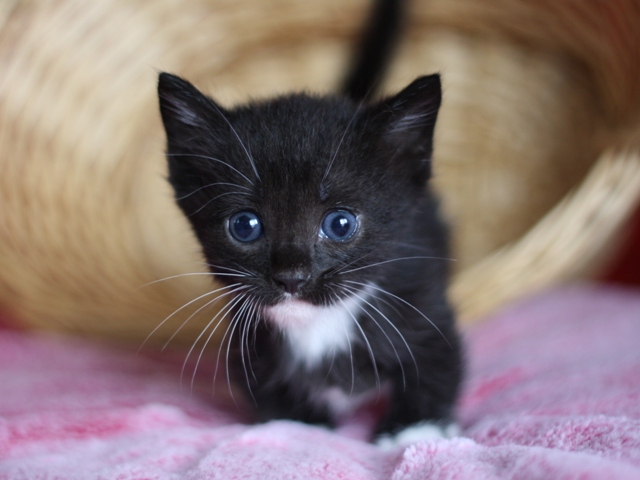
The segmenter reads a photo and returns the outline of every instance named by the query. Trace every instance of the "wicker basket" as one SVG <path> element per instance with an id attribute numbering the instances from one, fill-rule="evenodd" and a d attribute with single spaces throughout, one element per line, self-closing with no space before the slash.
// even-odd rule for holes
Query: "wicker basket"
<path id="1" fill-rule="evenodd" d="M 369 4 L 363 0 L 294 1 L 290 0 L 108 0 L 6 1 L 0 4 L 0 243 L 0 309 L 8 310 L 22 325 L 140 341 L 177 308 L 183 307 L 153 333 L 152 340 L 164 340 L 179 331 L 178 338 L 189 341 L 211 317 L 209 309 L 198 311 L 207 297 L 191 302 L 212 289 L 209 277 L 190 274 L 148 284 L 162 278 L 204 271 L 198 245 L 174 202 L 165 177 L 164 140 L 154 91 L 158 69 L 182 74 L 226 104 L 292 90 L 332 91 Z M 469 322 L 509 300 L 533 290 L 592 273 L 608 258 L 640 195 L 640 7 L 635 0 L 539 0 L 432 0 L 412 3 L 411 20 L 386 88 L 396 90 L 418 75 L 439 70 L 443 75 L 445 98 L 436 136 L 436 184 L 455 232 L 456 270 L 451 293 L 464 321 Z"/>

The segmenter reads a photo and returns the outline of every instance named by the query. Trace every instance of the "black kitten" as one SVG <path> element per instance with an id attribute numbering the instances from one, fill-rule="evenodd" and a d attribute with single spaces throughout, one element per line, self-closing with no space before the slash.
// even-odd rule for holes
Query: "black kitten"
<path id="1" fill-rule="evenodd" d="M 231 365 L 233 378 L 254 399 L 260 419 L 291 418 L 313 423 L 331 423 L 373 394 L 374 400 L 381 391 L 390 394 L 389 408 L 377 427 L 377 434 L 395 433 L 425 422 L 448 425 L 462 372 L 459 341 L 447 298 L 447 234 L 427 182 L 430 176 L 433 132 L 441 98 L 439 75 L 420 77 L 396 95 L 368 105 L 338 96 L 289 95 L 225 110 L 183 79 L 162 72 L 159 79 L 160 108 L 167 135 L 170 179 L 180 206 L 192 224 L 213 273 L 232 298 L 223 314 L 231 317 L 227 340 L 234 345 Z"/>

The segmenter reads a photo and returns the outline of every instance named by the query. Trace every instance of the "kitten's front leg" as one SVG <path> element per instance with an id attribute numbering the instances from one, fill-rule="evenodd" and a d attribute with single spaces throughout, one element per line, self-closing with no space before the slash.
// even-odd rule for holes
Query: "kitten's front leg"
<path id="1" fill-rule="evenodd" d="M 253 392 L 256 403 L 256 407 L 259 421 L 264 422 L 277 419 L 287 419 L 299 421 L 310 424 L 329 425 L 330 421 L 329 413 L 327 409 L 312 403 L 307 399 L 300 398 L 299 392 L 293 391 L 291 385 L 282 384 L 277 386 L 271 386 L 268 388 L 258 388 Z"/>
<path id="2" fill-rule="evenodd" d="M 404 446 L 424 440 L 443 438 L 451 438 L 460 435 L 460 429 L 449 414 L 445 416 L 420 415 L 418 406 L 415 401 L 420 396 L 408 397 L 406 392 L 400 401 L 397 397 L 392 400 L 393 406 L 377 429 L 375 443 L 384 448 L 392 448 L 398 446 Z"/>
<path id="3" fill-rule="evenodd" d="M 396 447 L 407 446 L 421 441 L 456 437 L 462 434 L 457 423 L 453 422 L 448 423 L 423 421 L 412 425 L 401 430 L 393 434 L 381 434 L 376 438 L 375 443 L 384 449 L 391 449 Z"/>
<path id="4" fill-rule="evenodd" d="M 328 409 L 311 401 L 302 373 L 295 374 L 290 370 L 277 336 L 272 335 L 271 331 L 262 324 L 258 324 L 254 337 L 243 349 L 238 347 L 232 359 L 232 366 L 237 385 L 245 390 L 247 400 L 255 405 L 257 420 L 261 422 L 278 419 L 290 419 L 312 424 L 328 425 L 330 421 Z M 244 363 L 242 359 L 243 351 L 246 357 Z"/>
<path id="5" fill-rule="evenodd" d="M 392 396 L 389 409 L 377 427 L 376 436 L 376 444 L 385 447 L 392 447 L 400 445 L 407 445 L 418 441 L 437 438 L 449 438 L 459 435 L 460 430 L 453 418 L 453 409 L 458 390 L 461 373 L 461 364 L 458 351 L 454 349 L 436 363 L 439 367 L 436 374 L 432 368 L 429 373 L 423 369 L 419 378 L 413 383 L 407 381 L 406 385 L 401 381 L 396 381 L 393 387 Z M 412 366 L 406 365 L 404 371 L 408 371 Z M 420 362 L 427 362 L 427 359 L 416 359 Z"/>

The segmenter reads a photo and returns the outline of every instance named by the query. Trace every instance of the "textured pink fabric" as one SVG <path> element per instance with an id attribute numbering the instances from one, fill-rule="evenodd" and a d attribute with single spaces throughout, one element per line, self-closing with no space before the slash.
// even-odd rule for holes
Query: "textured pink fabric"
<path id="1" fill-rule="evenodd" d="M 383 451 L 363 440 L 370 428 L 370 417 L 355 417 L 336 432 L 287 421 L 250 425 L 242 411 L 221 394 L 212 399 L 208 382 L 199 382 L 193 393 L 180 391 L 180 363 L 169 355 L 137 356 L 132 352 L 87 342 L 0 330 L 0 479 L 266 479 L 523 479 L 640 479 L 640 292 L 598 287 L 576 287 L 548 293 L 506 310 L 467 335 L 469 375 L 459 412 L 464 438 L 425 441 L 397 451 Z"/>

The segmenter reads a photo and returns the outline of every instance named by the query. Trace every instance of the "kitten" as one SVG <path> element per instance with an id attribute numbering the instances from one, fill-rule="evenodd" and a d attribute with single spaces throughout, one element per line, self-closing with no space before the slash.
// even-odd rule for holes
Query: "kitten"
<path id="1" fill-rule="evenodd" d="M 159 78 L 160 109 L 167 136 L 169 175 L 178 203 L 194 229 L 212 273 L 226 286 L 223 292 L 231 298 L 222 315 L 232 319 L 222 344 L 233 347 L 229 361 L 232 379 L 254 400 L 259 419 L 289 418 L 312 423 L 331 424 L 363 402 L 386 392 L 390 405 L 376 427 L 380 439 L 394 433 L 397 441 L 413 440 L 428 421 L 445 427 L 450 423 L 462 373 L 461 351 L 452 310 L 447 301 L 447 232 L 429 185 L 433 134 L 441 97 L 439 75 L 422 76 L 396 95 L 374 102 L 354 102 L 361 94 L 326 96 L 293 94 L 226 109 L 178 77 L 162 72 Z"/>

